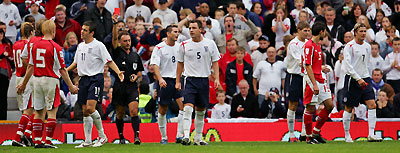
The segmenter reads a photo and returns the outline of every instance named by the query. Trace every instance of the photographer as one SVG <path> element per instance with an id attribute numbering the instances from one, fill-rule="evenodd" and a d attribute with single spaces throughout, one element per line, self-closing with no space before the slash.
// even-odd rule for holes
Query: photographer
<path id="1" fill-rule="evenodd" d="M 281 98 L 279 94 L 279 90 L 276 88 L 271 88 L 270 91 L 265 94 L 266 95 L 265 99 L 262 104 L 260 110 L 260 118 L 267 118 L 269 119 L 282 118 L 286 117 L 286 111 L 285 104 L 281 102 Z"/>

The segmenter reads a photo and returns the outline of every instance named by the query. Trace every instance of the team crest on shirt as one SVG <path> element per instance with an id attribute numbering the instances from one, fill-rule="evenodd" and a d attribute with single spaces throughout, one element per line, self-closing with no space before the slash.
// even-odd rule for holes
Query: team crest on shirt
<path id="1" fill-rule="evenodd" d="M 135 71 L 137 68 L 137 63 L 133 63 L 133 66 L 132 66 Z"/>
<path id="2" fill-rule="evenodd" d="M 88 53 L 91 53 L 92 52 L 92 48 L 88 48 Z"/>
<path id="3" fill-rule="evenodd" d="M 208 46 L 204 46 L 205 53 L 206 52 L 208 52 L 209 51 Z"/>

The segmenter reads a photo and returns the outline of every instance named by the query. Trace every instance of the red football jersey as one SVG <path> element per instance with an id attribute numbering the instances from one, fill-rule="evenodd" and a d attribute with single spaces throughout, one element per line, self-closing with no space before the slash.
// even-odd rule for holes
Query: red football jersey
<path id="1" fill-rule="evenodd" d="M 39 77 L 44 76 L 56 78 L 60 78 L 59 68 L 60 69 L 65 67 L 65 66 L 62 49 L 59 45 L 52 40 L 43 40 L 43 39 L 34 43 L 33 47 L 30 54 L 32 58 L 30 58 L 29 63 L 30 64 L 34 66 L 34 76 Z"/>
<path id="2" fill-rule="evenodd" d="M 28 42 L 27 40 L 20 40 L 16 42 L 15 42 L 13 46 L 13 50 L 14 60 L 16 71 L 16 76 L 18 77 L 22 77 L 24 76 L 26 71 L 26 67 L 24 67 L 23 63 L 21 58 L 22 52 L 25 46 Z"/>
<path id="3" fill-rule="evenodd" d="M 311 39 L 307 41 L 304 46 L 304 53 L 302 57 L 303 64 L 302 65 L 302 71 L 305 75 L 307 73 L 305 69 L 306 64 L 307 65 L 311 65 L 316 81 L 323 83 L 325 79 L 323 78 L 322 73 L 322 68 L 321 70 L 322 64 L 322 57 L 323 55 L 321 50 L 321 46 L 316 44 L 315 44 Z"/>
<path id="4" fill-rule="evenodd" d="M 34 43 L 42 39 L 42 37 L 40 36 L 35 36 L 33 37 L 29 40 L 27 44 L 27 48 L 24 49 L 26 49 L 28 54 L 27 58 L 27 62 L 29 63 L 30 57 L 30 52 L 32 48 Z"/>

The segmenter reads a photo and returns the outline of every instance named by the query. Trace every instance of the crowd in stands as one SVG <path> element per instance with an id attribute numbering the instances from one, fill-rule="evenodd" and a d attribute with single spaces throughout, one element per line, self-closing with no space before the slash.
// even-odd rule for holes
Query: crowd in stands
<path id="1" fill-rule="evenodd" d="M 104 43 L 109 51 L 118 46 L 117 35 L 125 31 L 129 32 L 132 42 L 131 49 L 140 55 L 144 67 L 141 94 L 151 96 L 153 100 L 145 100 L 146 105 L 139 104 L 139 111 L 142 116 L 152 115 L 152 120 L 142 120 L 142 122 L 156 122 L 157 100 L 156 81 L 153 69 L 149 62 L 154 47 L 166 39 L 166 26 L 173 24 L 178 25 L 180 33 L 178 43 L 191 38 L 188 21 L 198 19 L 203 25 L 202 34 L 204 38 L 214 40 L 220 52 L 221 58 L 218 62 L 220 69 L 219 78 L 222 88 L 215 90 L 213 76 L 209 76 L 210 88 L 210 100 L 208 117 L 214 119 L 224 119 L 244 117 L 249 118 L 285 118 L 289 102 L 285 100 L 286 54 L 288 44 L 297 34 L 296 25 L 303 20 L 311 25 L 317 22 L 325 22 L 327 27 L 328 34 L 321 42 L 325 63 L 331 70 L 327 75 L 335 107 L 333 113 L 343 113 L 344 87 L 344 74 L 341 66 L 343 58 L 342 52 L 346 44 L 354 38 L 354 25 L 361 22 L 367 26 L 367 36 L 365 41 L 371 45 L 371 59 L 369 67 L 373 87 L 376 94 L 377 118 L 400 118 L 400 41 L 399 37 L 400 21 L 400 0 L 209 0 L 56 0 L 0 0 L 0 120 L 7 118 L 7 93 L 11 79 L 14 67 L 11 45 L 21 38 L 19 28 L 22 22 L 34 23 L 44 19 L 54 20 L 56 27 L 54 41 L 63 47 L 63 54 L 67 68 L 73 62 L 77 46 L 81 41 L 81 28 L 84 21 L 92 21 L 96 24 L 95 39 Z M 105 64 L 103 100 L 96 108 L 104 120 L 115 120 L 115 107 L 111 105 L 113 86 L 116 76 Z M 57 118 L 68 120 L 82 120 L 82 107 L 77 102 L 77 95 L 70 93 L 62 80 L 62 106 L 58 108 Z M 355 118 L 364 119 L 367 109 L 362 104 L 354 109 Z M 178 105 L 170 107 L 167 118 L 174 118 L 179 112 Z M 69 73 L 74 84 L 78 84 L 79 77 L 76 70 Z M 304 107 L 300 104 L 295 118 L 301 118 Z"/>

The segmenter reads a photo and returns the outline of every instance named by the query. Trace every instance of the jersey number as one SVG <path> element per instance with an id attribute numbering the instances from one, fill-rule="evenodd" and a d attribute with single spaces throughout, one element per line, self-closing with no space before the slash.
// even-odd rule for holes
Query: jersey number
<path id="1" fill-rule="evenodd" d="M 363 63 L 365 59 L 365 55 L 362 55 L 363 59 Z"/>
<path id="2" fill-rule="evenodd" d="M 200 52 L 197 52 L 197 59 L 201 59 L 201 57 Z"/>
<path id="3" fill-rule="evenodd" d="M 21 53 L 22 55 L 21 50 L 22 49 L 17 49 L 19 50 L 15 50 L 15 54 L 16 66 L 19 68 L 21 68 L 23 65 L 21 58 Z"/>
<path id="4" fill-rule="evenodd" d="M 95 96 L 99 96 L 100 92 L 100 87 L 94 87 L 95 91 L 94 95 L 95 93 Z"/>
<path id="5" fill-rule="evenodd" d="M 44 49 L 37 49 L 36 60 L 37 60 L 36 65 L 37 68 L 44 68 L 45 66 L 45 59 L 43 55 L 44 53 L 45 55 L 46 50 Z"/>
<path id="6" fill-rule="evenodd" d="M 81 53 L 82 61 L 85 61 L 85 53 Z"/>
<path id="7" fill-rule="evenodd" d="M 176 61 L 175 56 L 172 56 L 172 63 L 175 63 Z"/>

